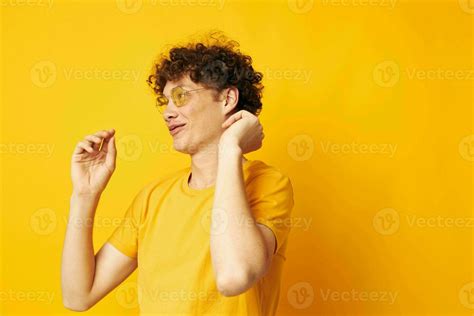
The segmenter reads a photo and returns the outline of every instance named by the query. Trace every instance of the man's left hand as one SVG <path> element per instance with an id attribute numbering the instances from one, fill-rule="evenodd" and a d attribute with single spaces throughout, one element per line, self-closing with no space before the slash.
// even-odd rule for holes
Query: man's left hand
<path id="1" fill-rule="evenodd" d="M 220 146 L 224 148 L 224 150 L 229 146 L 237 146 L 241 149 L 243 154 L 257 150 L 262 146 L 263 139 L 264 137 L 263 128 L 257 116 L 245 110 L 240 111 L 235 113 L 226 120 L 222 125 L 225 130 L 221 136 L 220 141 Z"/>

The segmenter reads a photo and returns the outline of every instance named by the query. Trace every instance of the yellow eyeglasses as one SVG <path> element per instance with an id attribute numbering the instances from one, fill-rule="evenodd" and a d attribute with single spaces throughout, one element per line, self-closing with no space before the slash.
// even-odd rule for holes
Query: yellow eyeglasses
<path id="1" fill-rule="evenodd" d="M 189 96 L 190 92 L 198 91 L 207 89 L 209 88 L 201 88 L 190 90 L 186 90 L 182 87 L 180 86 L 176 86 L 171 90 L 171 94 L 170 96 L 175 106 L 180 107 L 186 105 L 189 100 Z M 157 100 L 157 106 L 161 113 L 163 113 L 163 109 L 168 105 L 169 101 L 169 99 L 164 95 L 162 94 L 157 97 L 156 102 Z"/>

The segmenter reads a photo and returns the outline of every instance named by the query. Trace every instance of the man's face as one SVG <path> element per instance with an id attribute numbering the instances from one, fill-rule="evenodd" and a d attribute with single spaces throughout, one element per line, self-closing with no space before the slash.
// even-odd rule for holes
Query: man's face
<path id="1" fill-rule="evenodd" d="M 206 147 L 209 145 L 217 144 L 223 131 L 221 125 L 225 119 L 225 114 L 223 110 L 224 101 L 218 101 L 221 97 L 216 98 L 216 94 L 215 90 L 207 89 L 200 90 L 187 93 L 187 101 L 185 105 L 177 107 L 171 97 L 171 92 L 174 87 L 181 86 L 185 91 L 204 88 L 204 86 L 194 83 L 187 75 L 181 79 L 176 81 L 168 81 L 164 87 L 163 94 L 168 98 L 169 102 L 163 114 L 167 126 L 186 124 L 175 131 L 171 131 L 174 149 L 182 153 L 193 154 L 202 150 L 216 149 L 213 147 Z"/>

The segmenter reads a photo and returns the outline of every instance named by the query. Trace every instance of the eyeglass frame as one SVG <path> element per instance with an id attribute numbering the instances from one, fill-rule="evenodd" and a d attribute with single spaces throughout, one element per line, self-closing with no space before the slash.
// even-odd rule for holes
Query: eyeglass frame
<path id="1" fill-rule="evenodd" d="M 164 94 L 162 94 L 156 98 L 156 106 L 162 114 L 164 112 L 161 110 L 169 104 L 169 99 L 171 98 L 172 99 L 175 106 L 180 107 L 185 106 L 188 102 L 188 100 L 183 103 L 184 104 L 178 105 L 173 96 L 173 92 L 174 90 L 179 88 L 183 90 L 183 94 L 186 95 L 191 92 L 211 89 L 209 88 L 203 87 L 205 88 L 200 88 L 188 90 L 185 89 L 181 86 L 177 86 L 170 90 L 171 91 L 170 98 L 166 97 Z M 160 99 L 164 99 L 167 101 L 165 102 L 161 102 L 160 104 Z"/>

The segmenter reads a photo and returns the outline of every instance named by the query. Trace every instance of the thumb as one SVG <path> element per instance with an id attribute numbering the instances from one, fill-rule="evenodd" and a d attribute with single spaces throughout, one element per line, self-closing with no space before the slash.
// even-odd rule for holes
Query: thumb
<path id="1" fill-rule="evenodd" d="M 115 135 L 111 137 L 108 142 L 107 147 L 106 163 L 107 165 L 112 167 L 115 168 L 115 164 L 117 152 L 116 150 L 115 139 Z"/>

